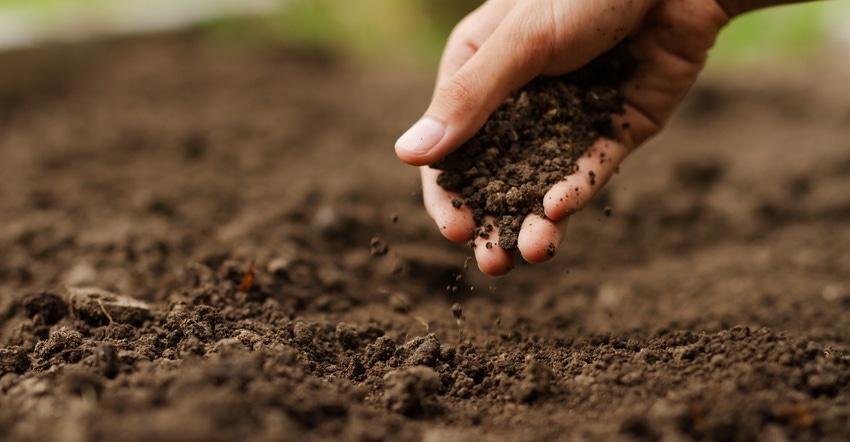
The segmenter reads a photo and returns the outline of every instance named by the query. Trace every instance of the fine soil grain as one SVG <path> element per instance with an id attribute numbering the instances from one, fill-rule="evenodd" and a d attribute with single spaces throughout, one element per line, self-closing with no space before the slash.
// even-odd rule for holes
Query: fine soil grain
<path id="1" fill-rule="evenodd" d="M 494 227 L 499 231 L 499 246 L 507 250 L 516 250 L 519 230 L 526 215 L 533 212 L 544 217 L 542 201 L 544 195 L 553 185 L 576 171 L 576 162 L 599 137 L 613 137 L 612 115 L 624 113 L 624 98 L 618 89 L 634 72 L 634 62 L 624 45 L 618 45 L 579 70 L 564 76 L 535 79 L 510 97 L 497 108 L 477 134 L 451 154 L 430 166 L 441 171 L 436 182 L 447 190 L 458 193 L 459 198 L 452 201 L 455 207 L 468 206 L 476 223 L 476 234 L 486 239 Z"/>
<path id="2" fill-rule="evenodd" d="M 0 368 L 0 440 L 13 442 L 194 441 L 662 441 L 845 441 L 850 434 L 850 176 L 847 71 L 818 68 L 816 85 L 781 68 L 766 76 L 705 79 L 664 134 L 624 164 L 622 171 L 571 224 L 563 251 L 544 266 L 519 265 L 508 277 L 492 280 L 466 264 L 470 249 L 444 240 L 422 206 L 417 171 L 398 162 L 391 143 L 428 101 L 432 79 L 392 65 L 362 67 L 330 54 L 274 46 L 224 45 L 192 33 L 53 47 L 0 54 Z"/>

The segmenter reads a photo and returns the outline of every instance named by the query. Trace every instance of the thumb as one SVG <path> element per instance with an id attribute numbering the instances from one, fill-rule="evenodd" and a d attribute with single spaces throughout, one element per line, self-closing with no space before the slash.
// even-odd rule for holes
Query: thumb
<path id="1" fill-rule="evenodd" d="M 515 28 L 512 17 L 508 16 L 463 66 L 438 84 L 429 107 L 422 118 L 398 139 L 395 146 L 396 152 L 400 159 L 410 164 L 419 166 L 430 164 L 452 152 L 481 128 L 489 116 L 512 92 L 539 75 L 550 58 L 551 36 L 544 35 L 544 30 L 529 30 L 529 20 L 524 20 L 524 26 Z"/>
<path id="2" fill-rule="evenodd" d="M 514 91 L 540 74 L 551 75 L 564 74 L 582 66 L 610 48 L 636 29 L 656 0 L 645 0 L 625 2 L 590 2 L 568 1 L 560 2 L 527 0 L 516 4 L 477 51 L 458 71 L 439 83 L 430 106 L 423 117 L 398 139 L 395 148 L 399 158 L 412 165 L 427 165 L 449 154 L 478 131 L 492 112 Z"/>

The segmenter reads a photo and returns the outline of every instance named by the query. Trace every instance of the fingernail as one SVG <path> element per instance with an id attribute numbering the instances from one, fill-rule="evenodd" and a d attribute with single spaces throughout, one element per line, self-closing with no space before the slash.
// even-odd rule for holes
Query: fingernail
<path id="1" fill-rule="evenodd" d="M 436 146 L 445 135 L 446 130 L 442 123 L 431 117 L 424 117 L 416 123 L 399 138 L 396 143 L 396 148 L 403 151 L 416 155 L 422 155 L 427 153 Z"/>

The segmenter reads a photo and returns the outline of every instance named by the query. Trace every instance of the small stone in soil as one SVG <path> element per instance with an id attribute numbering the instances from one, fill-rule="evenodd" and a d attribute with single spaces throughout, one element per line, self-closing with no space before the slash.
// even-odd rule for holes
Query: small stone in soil
<path id="1" fill-rule="evenodd" d="M 382 239 L 378 237 L 375 237 L 370 240 L 371 254 L 373 256 L 382 256 L 387 254 L 389 250 L 388 244 Z"/>
<path id="2" fill-rule="evenodd" d="M 440 350 L 440 344 L 434 334 L 430 334 L 423 338 L 417 338 L 409 342 L 405 347 L 408 349 L 414 349 L 412 354 L 407 361 L 407 365 L 413 366 L 418 365 L 433 367 L 437 360 Z"/>
<path id="3" fill-rule="evenodd" d="M 90 325 L 97 326 L 105 325 L 112 322 L 125 323 L 136 325 L 140 325 L 150 317 L 150 309 L 148 305 L 133 298 L 117 295 L 107 291 L 94 288 L 69 288 L 69 297 L 71 308 L 77 317 Z"/>

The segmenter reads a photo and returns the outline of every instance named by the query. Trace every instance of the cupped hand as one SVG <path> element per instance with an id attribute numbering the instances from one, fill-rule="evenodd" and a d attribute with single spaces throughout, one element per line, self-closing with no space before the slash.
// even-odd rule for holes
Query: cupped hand
<path id="1" fill-rule="evenodd" d="M 502 275 L 513 269 L 515 254 L 498 246 L 498 232 L 492 232 L 489 239 L 473 238 L 474 221 L 467 207 L 454 208 L 451 201 L 456 196 L 435 184 L 438 172 L 426 166 L 449 154 L 478 131 L 492 112 L 514 91 L 536 77 L 564 74 L 579 68 L 624 39 L 638 65 L 635 75 L 621 87 L 626 100 L 625 115 L 614 117 L 615 139 L 599 139 L 578 162 L 579 171 L 554 186 L 544 197 L 544 217 L 532 214 L 526 217 L 519 234 L 518 249 L 524 260 L 535 263 L 549 260 L 564 237 L 568 217 L 583 208 L 611 176 L 620 162 L 636 147 L 660 130 L 699 74 L 718 32 L 729 21 L 729 14 L 713 0 L 489 0 L 459 23 L 450 36 L 440 64 L 436 86 L 432 101 L 424 116 L 396 141 L 396 153 L 404 162 L 421 167 L 425 207 L 446 238 L 458 242 L 474 239 L 476 259 L 481 270 L 488 275 Z"/>

